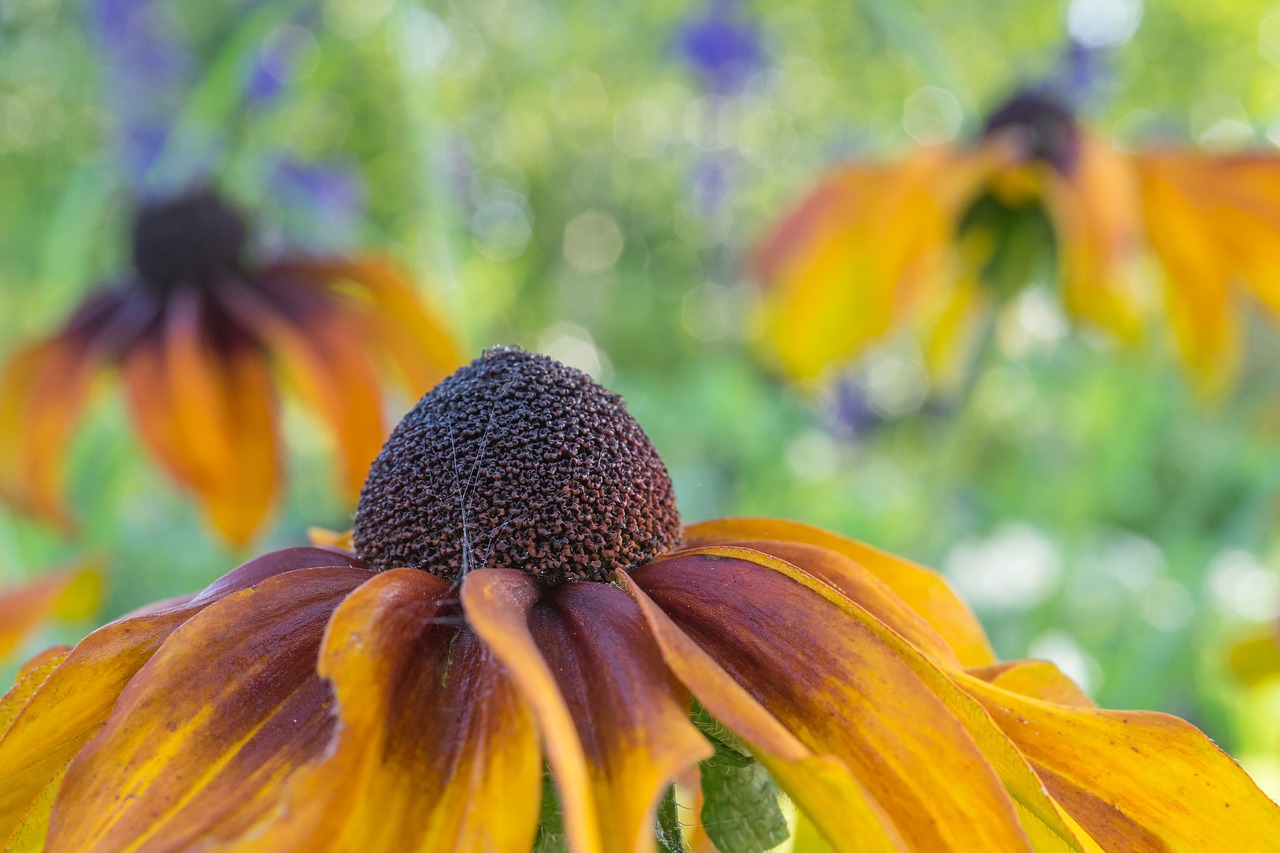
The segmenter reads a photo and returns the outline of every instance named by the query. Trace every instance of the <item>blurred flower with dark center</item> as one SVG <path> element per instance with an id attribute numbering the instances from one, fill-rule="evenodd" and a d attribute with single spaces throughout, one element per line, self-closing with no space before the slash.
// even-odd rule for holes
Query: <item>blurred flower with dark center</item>
<path id="1" fill-rule="evenodd" d="M 58 332 L 13 351 L 0 377 L 0 496 L 20 509 L 65 525 L 71 520 L 60 493 L 66 446 L 87 402 L 94 378 L 109 368 L 119 369 L 132 418 L 144 444 L 172 479 L 198 499 L 216 531 L 234 544 L 243 544 L 258 530 L 279 495 L 282 473 L 276 372 L 289 378 L 301 398 L 328 423 L 336 445 L 342 488 L 353 497 L 385 436 L 380 358 L 395 363 L 403 386 L 416 395 L 431 386 L 461 361 L 450 332 L 423 304 L 395 266 L 382 258 L 285 255 L 260 263 L 249 252 L 249 231 L 242 216 L 211 190 L 199 189 L 140 207 L 132 228 L 133 271 L 94 290 Z"/>
<path id="2" fill-rule="evenodd" d="M 1243 332 L 1236 313 L 1241 298 L 1250 294 L 1274 311 L 1280 311 L 1280 154 L 1270 151 L 1225 155 L 1159 146 L 1128 153 L 1079 123 L 1070 108 L 1042 90 L 1019 91 L 988 116 L 979 135 L 963 144 L 920 147 L 897 163 L 855 163 L 835 170 L 775 226 L 759 247 L 756 269 L 767 288 L 764 308 L 766 336 L 785 370 L 796 378 L 815 378 L 831 365 L 859 356 L 870 343 L 901 327 L 915 327 L 935 373 L 955 370 L 986 325 L 982 320 L 1033 282 L 1057 283 L 1067 314 L 1127 342 L 1137 337 L 1150 302 L 1137 274 L 1143 254 L 1151 256 L 1163 277 L 1163 310 L 1185 367 L 1200 389 L 1209 395 L 1226 389 L 1237 367 Z"/>
<path id="3" fill-rule="evenodd" d="M 799 808 L 797 834 L 842 851 L 1195 850 L 1249 848 L 1280 835 L 1280 811 L 1227 756 L 1193 727 L 1165 714 L 1103 711 L 1048 662 L 997 662 L 977 621 L 939 575 L 876 549 L 805 525 L 771 519 L 719 520 L 681 527 L 666 466 L 617 396 L 547 357 L 499 347 L 443 381 L 395 428 L 364 483 L 349 552 L 332 546 L 288 549 L 252 559 L 193 597 L 158 603 L 98 630 L 73 649 L 34 661 L 0 706 L 0 837 L 51 850 L 177 849 L 423 851 L 524 851 L 557 843 L 576 853 L 644 851 L 682 847 L 670 786 L 700 769 L 703 828 L 727 851 L 741 823 L 715 819 L 716 811 L 752 798 L 758 850 L 787 839 L 775 783 Z"/>

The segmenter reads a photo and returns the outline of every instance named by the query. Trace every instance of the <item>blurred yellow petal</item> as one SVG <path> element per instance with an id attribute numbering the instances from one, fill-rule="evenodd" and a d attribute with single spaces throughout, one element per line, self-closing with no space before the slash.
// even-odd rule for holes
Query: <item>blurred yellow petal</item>
<path id="1" fill-rule="evenodd" d="M 1234 676 L 1246 685 L 1255 685 L 1264 681 L 1280 677 L 1280 640 L 1274 627 L 1268 626 L 1233 642 L 1227 649 L 1227 667 Z"/>
<path id="2" fill-rule="evenodd" d="M 1230 287 L 1234 261 L 1214 238 L 1207 220 L 1213 213 L 1201 210 L 1176 184 L 1177 171 L 1167 158 L 1148 156 L 1139 161 L 1144 215 L 1149 243 L 1164 269 L 1167 312 L 1183 359 L 1204 393 L 1211 396 L 1223 391 L 1237 370 L 1242 345 L 1235 304 Z"/>
<path id="3" fill-rule="evenodd" d="M 1133 265 L 1142 235 L 1139 184 L 1128 157 L 1101 139 L 1082 131 L 1079 137 L 1079 155 L 1072 173 L 1068 177 L 1046 168 L 1045 202 L 1054 224 L 1062 266 L 1063 299 L 1070 314 L 1097 323 L 1122 341 L 1135 340 L 1140 330 L 1141 303 L 1135 290 Z"/>
<path id="4" fill-rule="evenodd" d="M 99 561 L 89 561 L 78 568 L 62 570 L 15 588 L 0 590 L 0 659 L 8 658 L 35 628 L 51 617 L 66 619 L 84 619 L 94 614 L 101 603 L 102 593 L 102 567 Z"/>
<path id="5" fill-rule="evenodd" d="M 980 623 L 943 576 L 934 571 L 861 542 L 803 523 L 770 518 L 727 518 L 690 525 L 685 529 L 684 542 L 689 547 L 713 546 L 747 540 L 790 541 L 818 546 L 842 555 L 860 565 L 884 583 L 912 609 L 926 620 L 948 643 L 964 666 L 979 666 L 994 663 L 996 659 Z"/>

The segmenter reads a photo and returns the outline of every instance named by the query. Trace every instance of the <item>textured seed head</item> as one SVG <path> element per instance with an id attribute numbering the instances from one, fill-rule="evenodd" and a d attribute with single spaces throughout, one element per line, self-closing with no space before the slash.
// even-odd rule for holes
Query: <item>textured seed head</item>
<path id="1" fill-rule="evenodd" d="M 1026 159 L 1045 162 L 1064 176 L 1074 172 L 1080 153 L 1080 141 L 1079 130 L 1072 112 L 1062 104 L 1042 94 L 1030 91 L 1022 91 L 1015 94 L 1000 107 L 990 114 L 985 122 L 983 136 L 1012 129 L 1021 133 Z"/>
<path id="2" fill-rule="evenodd" d="M 357 553 L 378 571 L 400 566 L 417 567 L 454 581 L 472 568 L 520 568 L 550 584 L 576 580 L 606 580 L 611 574 L 646 562 L 678 545 L 680 528 L 670 476 L 650 441 L 618 397 L 581 372 L 540 355 L 505 347 L 491 349 L 431 390 L 397 426 L 374 463 L 361 494 L 354 532 Z"/>
<path id="3" fill-rule="evenodd" d="M 135 267 L 144 281 L 153 287 L 164 289 L 183 283 L 212 286 L 225 276 L 238 270 L 248 237 L 248 228 L 242 216 L 213 190 L 201 188 L 161 201 L 143 205 L 136 214 L 133 225 L 133 256 Z"/>

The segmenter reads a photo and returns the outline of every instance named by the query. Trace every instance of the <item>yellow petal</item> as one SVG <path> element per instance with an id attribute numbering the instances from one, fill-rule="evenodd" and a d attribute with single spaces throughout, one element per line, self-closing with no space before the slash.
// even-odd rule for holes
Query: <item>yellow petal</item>
<path id="1" fill-rule="evenodd" d="M 588 765 L 604 851 L 611 853 L 642 853 L 653 850 L 654 818 L 657 803 L 675 778 L 714 752 L 690 721 L 689 692 L 669 673 L 634 601 L 618 588 L 603 584 L 579 583 L 556 587 L 531 613 L 530 630 L 557 682 L 578 731 Z"/>
<path id="2" fill-rule="evenodd" d="M 930 850 L 1030 850 L 1013 804 L 995 771 L 956 717 L 904 660 L 875 633 L 826 598 L 766 564 L 789 565 L 758 552 L 729 547 L 678 554 L 632 571 L 634 583 L 811 750 L 836 756 L 847 765 L 888 816 L 911 847 Z"/>
<path id="3" fill-rule="evenodd" d="M 808 814 L 824 836 L 840 851 L 902 851 L 908 849 L 889 817 L 843 762 L 831 755 L 819 755 L 805 745 L 672 621 L 629 575 L 621 572 L 616 578 L 639 605 L 668 667 L 695 695 L 716 720 L 742 739 L 804 813 Z"/>
<path id="4" fill-rule="evenodd" d="M 1052 218 L 1062 260 L 1063 296 L 1070 313 L 1102 326 L 1123 341 L 1134 340 L 1140 329 L 1140 303 L 1134 288 L 1133 267 L 1141 230 L 1139 186 L 1128 157 L 1104 141 L 1084 132 L 1080 138 L 1079 157 L 1073 173 L 1067 177 L 1048 169 L 1044 201 Z"/>
<path id="5" fill-rule="evenodd" d="M 542 765 L 533 719 L 510 679 L 461 618 L 453 586 L 419 569 L 396 569 L 376 575 L 346 599 L 331 618 L 320 657 L 320 672 L 334 684 L 338 727 L 326 756 L 301 771 L 279 813 L 236 844 L 239 850 L 418 851 L 486 850 L 495 853 L 526 853 L 532 845 L 538 820 Z"/>
<path id="6" fill-rule="evenodd" d="M 542 737 L 546 759 L 552 770 L 559 793 L 564 825 L 569 848 L 572 853 L 599 853 L 604 849 L 586 754 L 569 708 L 547 663 L 538 648 L 529 628 L 528 620 L 542 593 L 541 585 L 530 575 L 514 569 L 487 569 L 470 572 L 462 584 L 461 599 L 467 619 L 473 629 L 505 667 L 532 710 Z"/>
<path id="7" fill-rule="evenodd" d="M 156 849 L 176 849 L 228 841 L 275 807 L 292 772 L 324 752 L 334 728 L 331 688 L 315 672 L 316 656 L 327 620 L 342 599 L 371 576 L 367 570 L 344 567 L 310 569 L 271 578 L 208 606 L 175 631 L 127 685 L 103 729 L 74 759 L 56 800 L 50 822 L 49 847 L 56 850 L 119 849 L 149 844 Z"/>
<path id="8" fill-rule="evenodd" d="M 265 555 L 240 566 L 195 597 L 169 607 L 154 607 L 97 629 L 64 656 L 46 657 L 43 663 L 25 674 L 0 703 L 0 838 L 6 837 L 42 789 L 98 730 L 107 719 L 123 689 L 169 635 L 208 604 L 277 574 L 310 567 L 352 564 L 333 552 L 297 547 Z"/>
<path id="9" fill-rule="evenodd" d="M 685 528 L 684 541 L 691 548 L 748 540 L 789 541 L 819 546 L 853 560 L 886 584 L 910 607 L 919 614 L 947 641 L 965 666 L 980 666 L 996 662 L 996 658 L 980 624 L 972 612 L 940 574 L 869 545 L 802 523 L 764 518 L 732 518 L 710 521 Z"/>
<path id="10" fill-rule="evenodd" d="M 980 701 L 1034 765 L 1051 793 L 1105 849 L 1232 850 L 1265 849 L 1267 839 L 1280 839 L 1280 810 L 1229 757 L 1190 724 L 1165 714 L 1061 706 L 1015 693 L 973 677 L 959 675 L 958 684 Z"/>
<path id="11" fill-rule="evenodd" d="M 1092 699 L 1054 664 L 1043 660 L 1021 660 L 970 669 L 969 674 L 1000 687 L 1023 695 L 1045 700 L 1061 705 L 1080 707 L 1097 707 Z"/>
<path id="12" fill-rule="evenodd" d="M 953 682 L 950 672 L 942 669 L 856 603 L 831 586 L 788 563 L 748 549 L 726 547 L 707 549 L 708 553 L 751 561 L 791 579 L 822 597 L 859 622 L 899 655 L 946 706 L 952 715 L 964 726 L 998 775 L 1017 807 L 1022 826 L 1037 849 L 1085 851 L 1097 850 L 1096 845 L 1046 793 L 1043 784 L 1027 760 L 981 705 Z"/>

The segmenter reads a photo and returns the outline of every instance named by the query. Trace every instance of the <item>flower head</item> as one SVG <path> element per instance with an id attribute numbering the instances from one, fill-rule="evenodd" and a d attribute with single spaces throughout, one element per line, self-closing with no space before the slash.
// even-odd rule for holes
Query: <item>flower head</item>
<path id="1" fill-rule="evenodd" d="M 682 57 L 698 75 L 707 92 L 723 96 L 733 95 L 743 87 L 751 74 L 763 64 L 763 54 L 759 29 L 754 21 L 743 15 L 737 0 L 712 0 L 705 12 L 684 22 L 677 32 L 677 46 Z"/>
<path id="2" fill-rule="evenodd" d="M 758 762 L 799 807 L 803 826 L 839 850 L 1205 849 L 1278 836 L 1280 812 L 1225 755 L 1191 726 L 1167 715 L 1099 710 L 1051 665 L 1040 662 L 997 663 L 976 620 L 938 575 L 868 546 L 799 524 L 767 519 L 718 520 L 677 530 L 666 469 L 618 399 L 568 367 L 514 349 L 492 350 L 429 393 L 392 438 L 369 476 L 357 516 L 356 554 L 329 547 L 291 548 L 250 560 L 196 596 L 158 604 L 98 630 L 69 652 L 33 661 L 0 708 L 0 835 L 60 849 L 233 847 L 266 850 L 529 850 L 537 834 L 545 764 L 551 771 L 570 851 L 653 850 L 654 810 L 674 780 L 720 751 Z"/>
<path id="3" fill-rule="evenodd" d="M 172 478 L 200 501 L 214 527 L 231 542 L 243 543 L 259 528 L 277 497 L 281 482 L 276 369 L 284 373 L 330 426 L 340 455 L 342 485 L 354 496 L 385 435 L 377 355 L 395 362 L 407 387 L 416 393 L 430 386 L 459 362 L 449 332 L 423 306 L 392 264 L 378 258 L 284 256 L 259 264 L 249 255 L 249 231 L 242 216 L 211 190 L 199 189 L 141 207 L 135 219 L 132 239 L 133 271 L 93 292 L 57 333 L 15 350 L 0 377 L 0 495 L 18 507 L 56 522 L 70 522 L 60 494 L 64 447 L 87 401 L 93 379 L 109 367 L 120 370 L 132 418 L 145 445 Z"/>
<path id="4" fill-rule="evenodd" d="M 765 311 L 770 340 L 787 372 L 802 378 L 817 376 L 829 365 L 858 355 L 872 341 L 905 324 L 919 327 L 934 370 L 941 373 L 976 333 L 978 316 L 995 308 L 1033 280 L 1057 282 L 1067 313 L 1127 341 L 1137 337 L 1147 304 L 1138 285 L 1138 260 L 1150 253 L 1163 275 L 1165 313 L 1187 370 L 1206 392 L 1224 388 L 1238 360 L 1241 332 L 1235 316 L 1238 294 L 1250 292 L 1275 312 L 1280 307 L 1271 283 L 1280 255 L 1274 247 L 1280 232 L 1280 211 L 1272 187 L 1280 177 L 1280 157 L 1274 151 L 1235 155 L 1155 148 L 1133 153 L 1122 151 L 1079 122 L 1067 103 L 1047 89 L 1020 91 L 990 113 L 980 134 L 963 144 L 918 148 L 896 164 L 850 164 L 831 174 L 777 225 L 761 246 L 757 267 L 769 290 Z"/>

